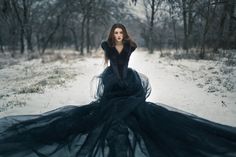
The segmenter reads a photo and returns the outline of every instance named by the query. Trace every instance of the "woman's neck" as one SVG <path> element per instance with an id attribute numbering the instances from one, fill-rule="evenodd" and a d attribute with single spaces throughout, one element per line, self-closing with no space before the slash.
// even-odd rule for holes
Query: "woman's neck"
<path id="1" fill-rule="evenodd" d="M 123 43 L 122 41 L 116 41 L 116 46 L 120 46 L 124 44 Z"/>

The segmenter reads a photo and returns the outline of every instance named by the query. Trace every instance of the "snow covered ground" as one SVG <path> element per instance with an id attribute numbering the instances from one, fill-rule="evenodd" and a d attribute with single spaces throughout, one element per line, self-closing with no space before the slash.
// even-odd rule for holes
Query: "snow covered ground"
<path id="1" fill-rule="evenodd" d="M 129 66 L 146 75 L 149 79 L 153 91 L 147 101 L 162 103 L 216 122 L 228 125 L 236 126 L 236 67 L 226 66 L 223 62 L 199 60 L 175 60 L 168 58 L 160 58 L 158 52 L 150 56 L 146 51 L 138 49 L 131 56 Z M 11 115 L 39 114 L 66 105 L 85 105 L 94 100 L 91 96 L 90 87 L 90 82 L 93 76 L 101 73 L 104 70 L 102 52 L 90 57 L 80 57 L 70 60 L 65 59 L 53 62 L 42 63 L 41 59 L 37 59 L 29 61 L 23 61 L 10 66 L 5 66 L 0 69 L 0 117 Z"/>

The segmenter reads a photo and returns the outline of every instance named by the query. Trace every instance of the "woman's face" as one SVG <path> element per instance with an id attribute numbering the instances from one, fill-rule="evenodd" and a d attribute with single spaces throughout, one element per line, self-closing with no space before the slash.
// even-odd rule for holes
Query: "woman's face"
<path id="1" fill-rule="evenodd" d="M 120 42 L 123 41 L 123 30 L 120 28 L 116 28 L 114 31 L 114 37 L 116 41 L 116 42 Z"/>

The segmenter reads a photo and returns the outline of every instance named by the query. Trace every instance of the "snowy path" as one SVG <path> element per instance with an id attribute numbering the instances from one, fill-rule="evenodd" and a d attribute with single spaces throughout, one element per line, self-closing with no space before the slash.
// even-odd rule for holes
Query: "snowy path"
<path id="1" fill-rule="evenodd" d="M 204 84 L 205 78 L 211 72 L 199 70 L 204 67 L 211 67 L 215 65 L 215 62 L 197 61 L 191 61 L 186 60 L 176 61 L 160 58 L 155 54 L 152 57 L 148 55 L 138 54 L 133 56 L 130 66 L 147 75 L 151 84 L 152 88 L 152 92 L 148 100 L 154 102 L 159 102 L 182 110 L 188 112 L 192 113 L 204 118 L 221 123 L 227 124 L 231 125 L 236 126 L 236 92 L 229 92 L 222 88 L 219 92 L 213 92 L 211 93 L 207 92 L 206 88 L 199 88 L 196 84 Z M 182 67 L 188 68 L 190 69 L 182 69 Z M 227 106 L 223 105 L 226 104 Z"/>
<path id="2" fill-rule="evenodd" d="M 235 89 L 228 91 L 222 85 L 228 78 L 235 79 L 236 73 L 235 67 L 229 74 L 221 75 L 220 70 L 220 65 L 216 65 L 214 61 L 172 60 L 158 57 L 158 54 L 150 55 L 143 51 L 138 50 L 131 56 L 129 66 L 146 75 L 149 79 L 153 91 L 147 101 L 158 102 L 186 111 L 207 119 L 229 125 L 236 126 L 236 93 Z M 102 57 L 91 57 L 89 58 L 81 58 L 65 62 L 58 61 L 56 62 L 43 64 L 38 60 L 31 61 L 8 67 L 0 70 L 0 88 L 0 116 L 23 114 L 36 114 L 45 112 L 62 106 L 71 104 L 76 105 L 84 105 L 94 100 L 90 95 L 90 81 L 94 75 L 99 74 L 104 70 Z M 28 84 L 42 80 L 41 83 L 45 81 L 43 77 L 51 78 L 56 70 L 56 74 L 61 73 L 65 75 L 77 75 L 70 79 L 64 77 L 59 80 L 66 82 L 61 86 L 46 86 L 43 92 L 33 93 L 18 92 Z"/>

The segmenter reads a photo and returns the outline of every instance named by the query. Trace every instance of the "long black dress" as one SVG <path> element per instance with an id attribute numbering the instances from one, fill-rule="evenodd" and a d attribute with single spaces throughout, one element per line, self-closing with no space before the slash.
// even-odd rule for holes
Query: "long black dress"
<path id="1" fill-rule="evenodd" d="M 97 99 L 89 104 L 82 106 L 67 106 L 56 109 L 52 111 L 37 115 L 27 115 L 11 116 L 0 119 L 0 156 L 3 157 L 105 157 L 236 157 L 236 128 L 215 123 L 196 116 L 175 110 L 171 110 L 159 104 L 145 101 L 149 95 L 151 90 L 147 77 L 128 67 L 129 57 L 136 47 L 126 42 L 121 54 L 105 41 L 101 43 L 106 55 L 110 60 L 111 66 L 107 67 L 97 78 L 98 82 L 97 91 Z"/>

